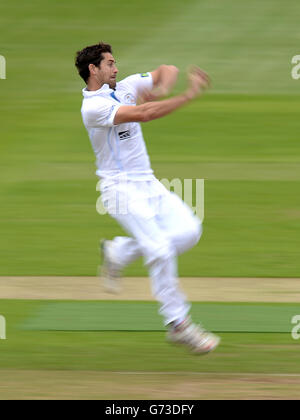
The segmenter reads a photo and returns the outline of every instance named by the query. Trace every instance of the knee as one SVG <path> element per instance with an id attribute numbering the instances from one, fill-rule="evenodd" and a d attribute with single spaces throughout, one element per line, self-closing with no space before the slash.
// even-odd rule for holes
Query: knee
<path id="1" fill-rule="evenodd" d="M 190 245 L 189 248 L 195 246 L 199 241 L 202 235 L 203 229 L 201 221 L 197 220 L 195 220 L 194 223 L 189 226 L 186 232 L 186 239 L 188 244 Z"/>
<path id="2" fill-rule="evenodd" d="M 196 245 L 199 241 L 202 235 L 203 228 L 200 220 L 195 218 L 189 223 L 185 227 L 185 229 L 173 236 L 173 243 L 175 244 L 178 255 L 185 252 Z"/>

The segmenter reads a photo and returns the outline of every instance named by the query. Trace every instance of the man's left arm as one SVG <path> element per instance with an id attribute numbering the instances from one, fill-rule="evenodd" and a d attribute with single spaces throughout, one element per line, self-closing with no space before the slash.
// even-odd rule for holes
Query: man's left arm
<path id="1" fill-rule="evenodd" d="M 172 65 L 161 65 L 155 70 L 151 72 L 152 79 L 153 83 L 153 89 L 150 91 L 146 91 L 142 92 L 141 97 L 143 102 L 154 101 L 169 94 L 171 91 L 177 80 L 178 72 L 179 72 L 178 68 Z"/>

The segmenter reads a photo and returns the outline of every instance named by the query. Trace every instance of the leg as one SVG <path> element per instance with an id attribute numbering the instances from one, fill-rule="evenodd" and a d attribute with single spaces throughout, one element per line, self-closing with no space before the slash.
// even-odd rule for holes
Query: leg
<path id="1" fill-rule="evenodd" d="M 177 267 L 176 250 L 163 231 L 159 227 L 155 218 L 134 217 L 131 215 L 119 215 L 116 218 L 121 225 L 130 233 L 134 236 L 147 265 L 152 282 L 152 292 L 154 296 L 160 303 L 160 314 L 164 317 L 165 325 L 178 320 L 184 320 L 189 312 L 190 306 L 186 301 L 184 294 L 180 291 L 177 279 Z"/>
<path id="2" fill-rule="evenodd" d="M 117 245 L 119 241 L 120 248 L 127 246 L 132 249 L 127 255 L 138 255 L 140 251 L 145 258 L 152 281 L 152 292 L 161 305 L 160 312 L 169 328 L 167 336 L 170 341 L 185 344 L 193 351 L 197 353 L 206 353 L 215 349 L 219 343 L 220 339 L 214 335 L 205 331 L 191 322 L 188 317 L 190 306 L 186 301 L 185 297 L 179 289 L 177 278 L 177 263 L 176 256 L 197 243 L 201 235 L 201 225 L 188 208 L 178 197 L 167 193 L 160 197 L 146 198 L 137 193 L 137 199 L 130 203 L 127 214 L 113 215 L 116 219 L 135 239 L 123 238 L 115 239 Z M 155 207 L 155 202 L 161 204 L 160 208 Z"/>
<path id="3" fill-rule="evenodd" d="M 134 236 L 142 251 L 152 280 L 152 290 L 154 295 L 161 305 L 160 310 L 160 314 L 164 317 L 165 323 L 168 328 L 167 337 L 169 341 L 186 345 L 193 352 L 200 354 L 207 353 L 214 350 L 220 342 L 220 338 L 206 331 L 199 326 L 193 324 L 188 316 L 190 306 L 186 301 L 185 297 L 179 289 L 177 278 L 177 271 L 176 248 L 164 230 L 158 224 L 158 217 L 147 218 L 138 213 L 134 215 L 118 216 L 117 219 L 121 225 Z M 195 229 L 191 229 L 190 235 L 186 235 L 184 245 L 191 244 L 191 232 L 195 233 Z M 176 234 L 177 239 L 183 235 Z"/>
<path id="4" fill-rule="evenodd" d="M 160 198 L 158 217 L 157 215 L 159 226 L 165 231 L 175 247 L 177 255 L 179 255 L 185 252 L 197 244 L 201 237 L 202 233 L 202 224 L 198 217 L 194 215 L 191 209 L 174 193 L 166 191 L 166 193 Z"/>
<path id="5" fill-rule="evenodd" d="M 115 259 L 123 266 L 142 255 L 149 270 L 152 282 L 152 290 L 154 295 L 161 305 L 160 313 L 164 316 L 166 324 L 172 322 L 178 318 L 185 318 L 189 310 L 189 306 L 186 302 L 184 295 L 179 291 L 177 280 L 177 271 L 176 250 L 163 229 L 160 228 L 156 218 L 157 214 L 155 208 L 150 205 L 149 196 L 153 195 L 153 191 L 151 187 L 152 183 L 144 182 L 128 182 L 121 184 L 117 184 L 113 186 L 103 194 L 102 199 L 107 204 L 107 208 L 111 216 L 117 220 L 133 238 L 126 238 L 118 237 L 113 240 L 113 251 L 115 254 Z M 158 196 L 155 190 L 154 195 Z"/>

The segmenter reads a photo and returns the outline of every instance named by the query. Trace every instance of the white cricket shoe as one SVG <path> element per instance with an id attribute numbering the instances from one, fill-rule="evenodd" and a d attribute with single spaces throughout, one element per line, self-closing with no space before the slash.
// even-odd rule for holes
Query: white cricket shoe
<path id="1" fill-rule="evenodd" d="M 190 318 L 188 318 L 176 327 L 171 327 L 167 333 L 167 340 L 174 343 L 184 344 L 184 345 L 188 346 L 193 353 L 204 354 L 213 351 L 219 344 L 221 340 L 218 336 L 206 331 L 201 327 L 191 322 Z"/>
<path id="2" fill-rule="evenodd" d="M 107 292 L 112 293 L 119 293 L 121 290 L 121 266 L 115 261 L 113 253 L 113 241 L 107 240 L 102 240 L 100 243 L 100 247 L 102 258 L 102 265 L 100 266 L 100 270 L 99 274 L 102 279 L 104 288 Z"/>

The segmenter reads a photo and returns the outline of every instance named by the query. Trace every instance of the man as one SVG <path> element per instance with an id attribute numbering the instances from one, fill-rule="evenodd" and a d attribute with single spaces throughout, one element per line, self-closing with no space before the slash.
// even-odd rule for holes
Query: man
<path id="1" fill-rule="evenodd" d="M 111 241 L 103 241 L 103 271 L 106 283 L 110 289 L 118 289 L 122 269 L 137 258 L 143 256 L 152 281 L 152 292 L 160 304 L 160 312 L 168 330 L 167 337 L 170 341 L 185 344 L 195 353 L 206 353 L 216 348 L 221 339 L 193 324 L 188 315 L 190 307 L 179 288 L 177 276 L 177 256 L 197 244 L 202 232 L 201 222 L 178 196 L 166 190 L 153 174 L 142 133 L 140 123 L 160 118 L 174 111 L 198 96 L 209 85 L 209 79 L 205 72 L 195 67 L 188 74 L 189 88 L 181 94 L 161 101 L 157 101 L 160 97 L 168 94 L 176 82 L 178 70 L 175 66 L 162 65 L 152 72 L 132 75 L 117 83 L 117 68 L 110 44 L 99 43 L 85 48 L 77 53 L 76 65 L 80 75 L 87 85 L 83 92 L 82 117 L 96 155 L 97 174 L 101 179 L 102 201 L 107 210 L 131 236 L 127 237 L 116 237 Z M 144 103 L 137 105 L 138 98 L 142 98 Z"/>

